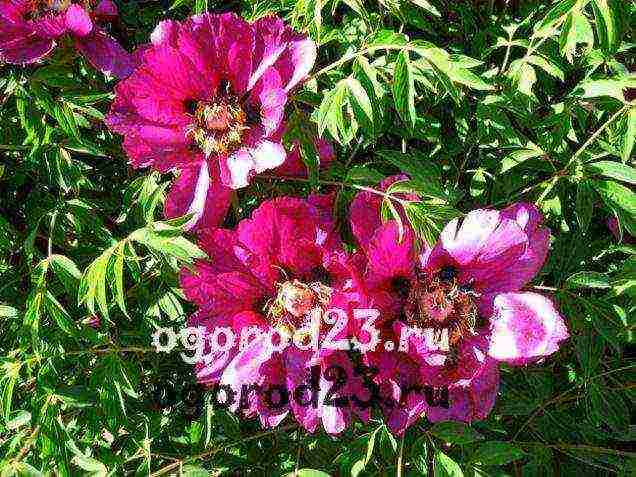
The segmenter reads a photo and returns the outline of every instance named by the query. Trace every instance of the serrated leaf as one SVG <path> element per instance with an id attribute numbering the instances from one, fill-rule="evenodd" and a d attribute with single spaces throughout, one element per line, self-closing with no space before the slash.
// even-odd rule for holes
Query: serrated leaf
<path id="1" fill-rule="evenodd" d="M 501 164 L 501 173 L 507 172 L 516 166 L 530 159 L 540 157 L 545 155 L 545 153 L 540 147 L 530 141 L 525 148 L 517 149 L 505 156 Z"/>
<path id="2" fill-rule="evenodd" d="M 542 20 L 534 26 L 534 37 L 542 37 L 546 36 L 552 32 L 555 24 L 562 20 L 577 4 L 579 0 L 565 0 L 557 2 L 553 8 L 544 16 Z"/>
<path id="3" fill-rule="evenodd" d="M 324 133 L 325 129 L 328 130 L 332 137 L 337 141 L 342 144 L 346 143 L 347 129 L 343 112 L 347 95 L 347 85 L 341 80 L 334 89 L 326 93 L 317 112 L 317 116 L 318 132 L 321 137 Z"/>
<path id="4" fill-rule="evenodd" d="M 77 291 L 77 287 L 81 278 L 81 272 L 72 260 L 64 255 L 54 254 L 50 258 L 50 264 L 51 268 L 57 277 L 64 285 L 67 291 L 73 293 Z"/>
<path id="5" fill-rule="evenodd" d="M 565 56 L 569 63 L 573 63 L 577 45 L 583 42 L 587 51 L 591 50 L 594 44 L 594 34 L 591 26 L 586 16 L 576 9 L 569 14 L 567 19 L 563 26 L 559 40 L 560 50 L 561 54 Z"/>

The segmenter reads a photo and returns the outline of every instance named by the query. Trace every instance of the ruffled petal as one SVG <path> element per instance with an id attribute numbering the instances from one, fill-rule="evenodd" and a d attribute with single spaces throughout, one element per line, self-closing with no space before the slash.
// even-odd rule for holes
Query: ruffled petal
<path id="1" fill-rule="evenodd" d="M 262 74 L 273 66 L 278 72 L 283 80 L 283 86 L 286 91 L 290 90 L 306 77 L 313 67 L 317 53 L 316 44 L 305 36 L 295 32 L 277 17 L 269 16 L 257 20 L 253 25 L 255 33 L 254 64 L 254 71 L 250 80 L 250 84 L 255 84 Z"/>
<path id="2" fill-rule="evenodd" d="M 523 293 L 510 293 L 497 295 L 494 300 L 494 315 L 491 320 L 492 328 L 488 354 L 497 360 L 518 365 L 525 364 L 551 354 L 558 350 L 560 342 L 568 338 L 567 328 L 562 317 L 549 299 L 539 294 L 527 292 Z"/>

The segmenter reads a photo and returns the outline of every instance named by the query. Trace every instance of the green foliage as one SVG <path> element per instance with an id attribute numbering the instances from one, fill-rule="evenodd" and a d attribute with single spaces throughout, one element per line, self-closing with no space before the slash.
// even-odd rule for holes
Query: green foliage
<path id="1" fill-rule="evenodd" d="M 498 403 L 487 420 L 469 425 L 447 422 L 433 425 L 422 419 L 401 437 L 391 435 L 378 413 L 334 439 L 322 433 L 309 434 L 286 421 L 273 431 L 214 408 L 206 395 L 199 416 L 191 417 L 182 402 L 157 407 L 156 389 L 176 387 L 178 392 L 194 383 L 193 370 L 175 355 L 156 354 L 149 344 L 154 329 L 165 326 L 181 327 L 191 309 L 178 287 L 178 270 L 204 255 L 182 227 L 187 219 L 162 222 L 161 210 L 170 177 L 129 169 L 119 141 L 103 124 L 115 86 L 65 47 L 39 65 L 0 67 L 0 476 L 81 475 L 295 475 L 299 477 L 397 475 L 473 476 L 492 475 L 633 475 L 635 468 L 633 410 L 636 364 L 633 357 L 636 283 L 636 212 L 634 145 L 636 138 L 636 84 L 633 28 L 636 12 L 633 2 L 610 0 L 443 2 L 436 0 L 350 0 L 255 1 L 177 0 L 170 2 L 117 2 L 121 13 L 120 40 L 131 49 L 147 41 L 155 24 L 166 18 L 182 19 L 195 12 L 230 10 L 252 19 L 274 12 L 310 35 L 320 45 L 316 69 L 290 106 L 290 141 L 298 139 L 310 181 L 259 179 L 237 197 L 227 225 L 249 215 L 262 199 L 280 195 L 336 190 L 340 224 L 347 224 L 348 203 L 358 190 L 377 192 L 376 182 L 397 172 L 409 175 L 382 193 L 382 216 L 410 223 L 424 242 L 433 244 L 446 222 L 477 207 L 501 207 L 517 201 L 533 201 L 543 210 L 552 233 L 550 258 L 530 289 L 553 294 L 572 334 L 562 349 L 539 366 L 503 369 Z M 306 138 L 315 131 L 336 143 L 338 160 L 329 170 L 319 172 L 315 148 Z M 622 243 L 609 232 L 606 220 L 617 216 Z"/>

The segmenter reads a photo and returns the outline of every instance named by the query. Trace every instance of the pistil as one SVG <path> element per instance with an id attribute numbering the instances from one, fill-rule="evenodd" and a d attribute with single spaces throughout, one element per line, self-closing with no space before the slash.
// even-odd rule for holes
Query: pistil
<path id="1" fill-rule="evenodd" d="M 213 154 L 227 154 L 234 151 L 241 143 L 243 133 L 248 127 L 246 114 L 236 100 L 223 97 L 213 102 L 199 101 L 196 105 L 192 114 L 193 122 L 188 131 L 189 135 L 206 156 Z"/>
<path id="2" fill-rule="evenodd" d="M 453 348 L 465 337 L 472 335 L 476 326 L 478 314 L 478 309 L 475 299 L 476 295 L 468 285 L 458 283 L 456 271 L 450 267 L 445 267 L 435 274 L 413 280 L 404 308 L 404 314 L 409 324 L 425 331 L 430 330 L 443 348 Z"/>

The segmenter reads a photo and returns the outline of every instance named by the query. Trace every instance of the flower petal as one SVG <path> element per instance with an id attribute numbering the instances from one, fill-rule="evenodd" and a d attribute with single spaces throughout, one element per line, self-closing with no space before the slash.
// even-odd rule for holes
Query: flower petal
<path id="1" fill-rule="evenodd" d="M 210 174 L 207 161 L 203 160 L 199 167 L 194 166 L 182 169 L 178 178 L 174 182 L 167 196 L 164 208 L 164 215 L 169 218 L 178 217 L 188 214 L 194 214 L 186 226 L 190 230 L 195 228 L 200 229 L 219 226 L 223 221 L 230 206 L 232 190 L 222 185 L 215 174 Z"/>
<path id="2" fill-rule="evenodd" d="M 278 166 L 284 162 L 286 155 L 285 151 L 281 144 L 265 140 L 258 142 L 255 147 L 251 149 L 243 148 L 228 157 L 225 163 L 225 167 L 222 165 L 222 181 L 229 187 L 236 189 L 244 187 L 248 185 L 250 180 L 253 175 Z"/>
<path id="3" fill-rule="evenodd" d="M 389 279 L 411 277 L 414 272 L 415 258 L 414 237 L 410 228 L 404 228 L 401 238 L 399 227 L 396 221 L 391 220 L 377 229 L 368 245 L 367 253 L 369 262 L 368 274 L 370 283 L 377 283 Z"/>
<path id="4" fill-rule="evenodd" d="M 135 57 L 129 53 L 113 38 L 104 31 L 100 29 L 95 28 L 91 33 L 81 38 L 78 38 L 76 42 L 76 48 L 96 69 L 105 74 L 111 75 L 121 79 L 128 77 L 133 71 L 136 65 Z"/>
<path id="5" fill-rule="evenodd" d="M 494 315 L 491 320 L 492 328 L 488 354 L 499 361 L 504 361 L 510 364 L 525 364 L 556 352 L 559 347 L 559 343 L 569 336 L 563 319 L 550 300 L 542 295 L 529 292 L 523 293 L 509 293 L 497 295 L 494 300 Z"/>

